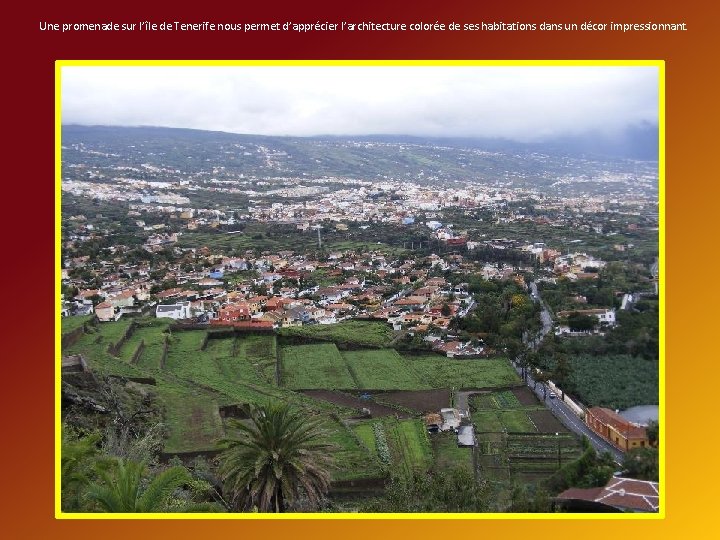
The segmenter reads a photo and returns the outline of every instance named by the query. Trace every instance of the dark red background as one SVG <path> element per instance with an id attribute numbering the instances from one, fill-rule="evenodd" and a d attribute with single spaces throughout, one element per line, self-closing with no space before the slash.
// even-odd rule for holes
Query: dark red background
<path id="1" fill-rule="evenodd" d="M 679 2 L 463 2 L 418 1 L 401 6 L 375 2 L 349 4 L 244 2 L 226 8 L 205 2 L 191 5 L 126 2 L 119 5 L 77 2 L 41 7 L 31 4 L 15 6 L 3 16 L 2 34 L 6 59 L 3 79 L 5 134 L 3 185 L 4 200 L 3 328 L 4 334 L 2 385 L 3 419 L 2 529 L 12 538 L 156 538 L 196 538 L 210 535 L 316 537 L 474 536 L 559 535 L 589 538 L 616 536 L 705 536 L 703 527 L 712 523 L 711 505 L 715 498 L 706 472 L 715 469 L 711 456 L 717 453 L 708 437 L 714 431 L 710 417 L 696 411 L 712 411 L 711 359 L 718 356 L 709 339 L 715 332 L 717 294 L 713 294 L 717 253 L 712 217 L 716 203 L 717 90 L 714 53 L 717 49 L 717 7 L 710 11 Z M 57 521 L 53 516 L 54 347 L 54 61 L 60 59 L 608 59 L 661 59 L 667 61 L 667 221 L 667 349 L 667 473 L 663 488 L 667 490 L 667 517 L 664 522 L 521 520 L 463 521 L 109 521 Z M 359 21 L 392 22 L 601 22 L 687 22 L 687 33 L 542 32 L 269 33 L 79 33 L 39 32 L 39 22 L 136 22 L 143 20 L 192 22 Z"/>

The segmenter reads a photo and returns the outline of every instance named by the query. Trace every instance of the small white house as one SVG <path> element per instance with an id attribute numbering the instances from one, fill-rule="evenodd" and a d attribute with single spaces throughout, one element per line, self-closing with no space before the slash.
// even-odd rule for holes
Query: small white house
<path id="1" fill-rule="evenodd" d="M 191 317 L 190 308 L 190 301 L 175 304 L 159 305 L 156 308 L 156 318 L 171 318 L 175 320 L 183 319 L 187 319 Z"/>

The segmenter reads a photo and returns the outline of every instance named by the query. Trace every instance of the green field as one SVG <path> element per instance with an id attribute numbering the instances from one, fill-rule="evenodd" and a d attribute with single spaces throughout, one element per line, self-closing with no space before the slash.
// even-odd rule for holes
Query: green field
<path id="1" fill-rule="evenodd" d="M 315 345 L 282 346 L 281 355 L 282 362 L 281 375 L 282 386 L 292 389 L 356 389 L 357 385 L 340 353 L 334 344 L 319 344 Z"/>
<path id="2" fill-rule="evenodd" d="M 330 341 L 339 345 L 347 344 L 351 345 L 377 348 L 389 346 L 394 336 L 392 329 L 384 323 L 363 321 L 346 321 L 337 324 L 325 325 L 315 325 L 285 328 L 280 330 L 279 335 L 290 337 L 296 336 L 321 341 Z"/>
<path id="3" fill-rule="evenodd" d="M 473 472 L 472 453 L 472 448 L 460 447 L 457 444 L 457 436 L 451 432 L 432 434 L 431 441 L 434 458 L 433 469 L 436 472 L 448 471 L 457 468 L 465 469 L 469 472 Z"/>
<path id="4" fill-rule="evenodd" d="M 194 392 L 186 386 L 175 384 L 159 384 L 157 390 L 165 410 L 165 418 L 168 429 L 168 436 L 164 448 L 165 452 L 181 452 L 213 449 L 224 435 L 222 421 L 219 415 L 217 402 L 205 393 L 201 392 Z"/>
<path id="5" fill-rule="evenodd" d="M 659 369 L 657 361 L 626 355 L 606 355 L 600 356 L 581 355 L 569 357 L 572 370 L 570 377 L 571 387 L 568 391 L 576 395 L 582 403 L 588 406 L 599 406 L 615 409 L 623 409 L 638 405 L 659 404 Z"/>
<path id="6" fill-rule="evenodd" d="M 519 410 L 510 410 L 494 411 L 480 411 L 472 414 L 472 421 L 476 426 L 478 431 L 483 431 L 498 432 L 502 431 L 515 432 L 535 432 L 537 429 L 530 419 L 525 411 Z"/>
<path id="7" fill-rule="evenodd" d="M 352 427 L 354 432 L 374 457 L 377 453 L 377 448 L 375 435 L 373 431 L 372 422 L 365 422 Z"/>
<path id="8" fill-rule="evenodd" d="M 333 480 L 349 480 L 383 478 L 390 472 L 404 475 L 433 468 L 442 470 L 456 462 L 468 466 L 470 453 L 456 447 L 454 436 L 440 444 L 430 442 L 420 419 L 398 420 L 394 418 L 359 422 L 349 429 L 339 418 L 349 418 L 357 412 L 291 391 L 295 389 L 325 389 L 420 390 L 441 387 L 463 386 L 492 387 L 516 380 L 505 360 L 453 360 L 438 356 L 419 357 L 403 356 L 393 349 L 378 347 L 391 335 L 385 325 L 365 322 L 324 327 L 319 333 L 325 338 L 355 339 L 373 343 L 372 348 L 340 351 L 334 343 L 279 346 L 275 335 L 215 334 L 209 337 L 207 330 L 168 331 L 169 321 L 139 318 L 134 332 L 114 357 L 107 352 L 108 346 L 117 343 L 131 323 L 130 319 L 90 326 L 75 344 L 62 353 L 82 353 L 92 369 L 107 374 L 155 378 L 155 390 L 167 430 L 165 452 L 187 452 L 213 449 L 226 434 L 218 409 L 222 405 L 284 401 L 326 418 L 329 437 L 336 448 Z M 387 462 L 381 461 L 373 425 L 380 422 L 387 449 Z M 146 346 L 135 365 L 128 363 L 141 342 Z M 276 385 L 276 359 L 279 354 L 281 361 L 281 387 Z M 166 338 L 169 346 L 163 366 L 160 362 Z"/>
<path id="9" fill-rule="evenodd" d="M 476 427 L 477 441 L 477 457 L 481 475 L 485 478 L 502 481 L 515 479 L 528 483 L 532 483 L 544 480 L 553 474 L 557 468 L 559 450 L 561 462 L 566 462 L 579 455 L 580 445 L 573 435 L 563 427 L 559 434 L 539 433 L 529 414 L 535 411 L 547 412 L 541 404 L 523 405 L 515 394 L 509 390 L 501 390 L 472 395 L 470 399 L 471 420 Z M 540 428 L 549 429 L 546 421 Z"/>
<path id="10" fill-rule="evenodd" d="M 373 390 L 409 390 L 430 389 L 430 385 L 423 381 L 407 359 L 402 357 L 393 349 L 365 349 L 367 350 L 343 351 L 342 356 L 345 360 L 351 372 L 357 381 L 359 388 Z"/>
<path id="11" fill-rule="evenodd" d="M 472 395 L 470 399 L 470 411 L 474 411 L 486 409 L 514 409 L 523 408 L 522 404 L 510 390 L 482 393 Z"/>
<path id="12" fill-rule="evenodd" d="M 146 376 L 144 372 L 132 365 L 111 355 L 107 352 L 110 345 L 114 345 L 122 336 L 130 325 L 130 320 L 121 320 L 117 322 L 101 323 L 96 326 L 90 326 L 88 333 L 83 334 L 75 344 L 62 351 L 63 355 L 82 354 L 91 369 L 102 374 L 110 374 L 137 377 Z"/>
<path id="13" fill-rule="evenodd" d="M 90 321 L 95 315 L 87 315 L 83 316 L 77 316 L 61 317 L 61 331 L 63 335 L 69 333 L 85 324 L 85 323 Z"/>
<path id="14" fill-rule="evenodd" d="M 381 464 L 384 460 L 382 450 L 383 442 L 378 437 L 383 438 L 389 452 L 387 465 L 393 475 L 401 474 L 409 476 L 417 472 L 423 472 L 429 470 L 433 463 L 433 454 L 429 438 L 421 420 L 413 419 L 398 420 L 391 417 L 381 419 L 361 422 L 353 426 L 353 432 Z"/>
<path id="15" fill-rule="evenodd" d="M 166 337 L 165 331 L 169 322 L 165 319 L 155 319 L 137 326 L 132 334 L 125 342 L 120 351 L 120 357 L 124 360 L 129 362 L 139 346 L 141 342 L 144 343 L 144 349 L 137 361 L 137 366 L 147 369 L 159 369 Z"/>
<path id="16" fill-rule="evenodd" d="M 513 385 L 520 382 L 520 378 L 511 366 L 508 360 L 503 358 L 483 359 L 451 359 L 436 355 L 430 356 L 406 356 L 419 376 L 433 388 L 488 388 Z"/>
<path id="17" fill-rule="evenodd" d="M 332 479 L 337 481 L 367 478 L 379 478 L 385 476 L 381 465 L 374 452 L 367 448 L 350 429 L 339 422 L 332 420 L 328 420 L 325 425 L 329 440 L 334 447 L 333 454 L 335 465 L 332 472 Z"/>

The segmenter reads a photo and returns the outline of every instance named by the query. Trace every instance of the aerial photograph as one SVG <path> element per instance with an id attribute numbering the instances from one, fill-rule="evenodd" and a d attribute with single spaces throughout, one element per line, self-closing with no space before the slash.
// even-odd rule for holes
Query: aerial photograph
<path id="1" fill-rule="evenodd" d="M 662 132 L 661 69 L 650 61 L 647 65 L 435 64 L 62 65 L 59 69 L 58 168 L 57 369 L 58 509 L 69 516 L 107 513 L 198 514 L 296 513 L 331 514 L 508 514 L 661 514 L 661 452 Z"/>

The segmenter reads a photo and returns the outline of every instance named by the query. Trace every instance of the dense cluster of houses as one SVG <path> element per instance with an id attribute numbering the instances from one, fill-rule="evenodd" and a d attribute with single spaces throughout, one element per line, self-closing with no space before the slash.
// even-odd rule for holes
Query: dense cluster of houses
<path id="1" fill-rule="evenodd" d="M 453 318 L 465 316 L 475 305 L 466 283 L 449 282 L 444 276 L 445 271 L 462 274 L 482 272 L 484 267 L 457 254 L 411 258 L 392 258 L 381 253 L 333 252 L 320 261 L 286 251 L 258 256 L 232 257 L 214 255 L 207 247 L 180 252 L 177 264 L 168 264 L 163 279 L 171 279 L 176 286 L 159 290 L 158 281 L 150 276 L 151 270 L 146 263 L 129 264 L 91 263 L 86 259 L 66 261 L 63 283 L 73 285 L 67 270 L 81 267 L 91 269 L 103 283 L 98 289 L 80 289 L 74 297 L 64 299 L 64 314 L 85 314 L 94 312 L 101 322 L 117 320 L 125 314 L 151 311 L 155 316 L 218 325 L 253 326 L 273 329 L 314 324 L 330 324 L 353 318 L 370 318 L 384 320 L 395 329 L 428 334 L 427 339 L 436 350 L 450 357 L 477 356 L 483 353 L 482 346 L 452 339 L 441 339 Z M 513 269 L 492 267 L 492 277 L 520 277 Z M 183 264 L 182 260 L 193 260 L 193 265 Z"/>

